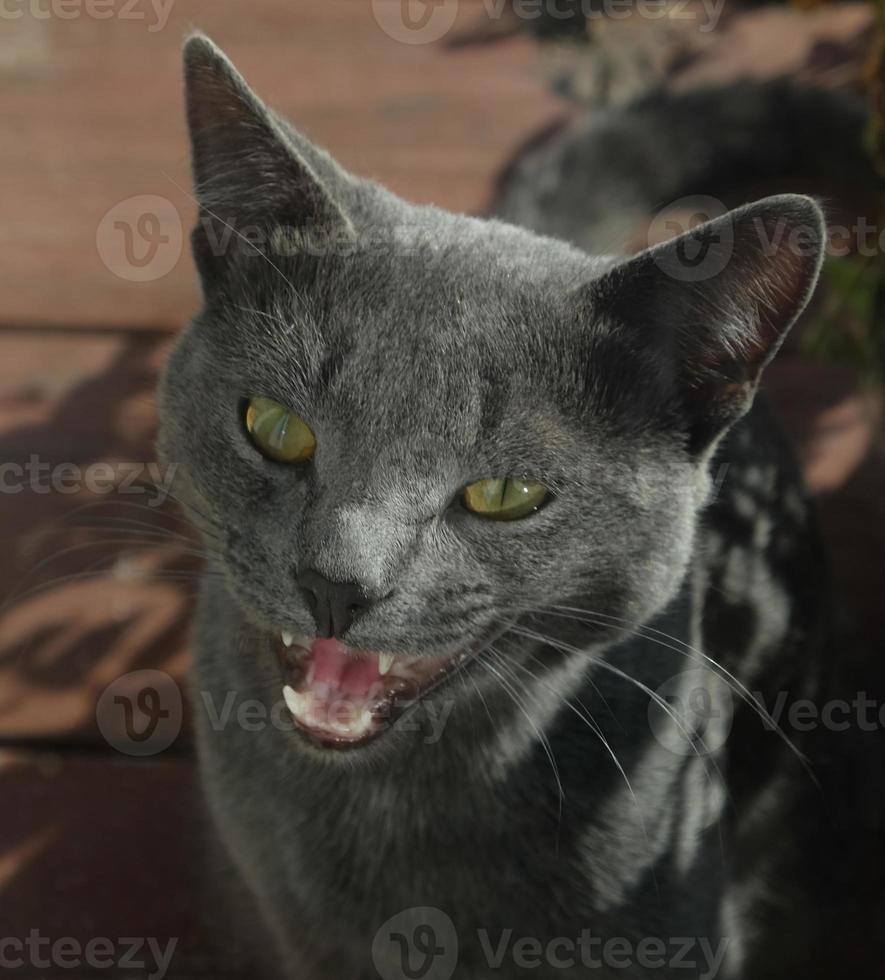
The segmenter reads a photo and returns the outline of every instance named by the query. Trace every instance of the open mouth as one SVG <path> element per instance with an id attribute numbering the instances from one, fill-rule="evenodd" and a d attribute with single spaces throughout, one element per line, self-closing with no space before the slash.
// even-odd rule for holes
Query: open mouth
<path id="1" fill-rule="evenodd" d="M 417 657 L 354 649 L 334 638 L 306 638 L 283 631 L 276 644 L 284 676 L 283 696 L 297 726 L 313 741 L 325 747 L 348 748 L 366 743 L 390 728 L 403 712 L 434 688 L 455 668 L 467 658 L 466 654 L 449 657 Z"/>

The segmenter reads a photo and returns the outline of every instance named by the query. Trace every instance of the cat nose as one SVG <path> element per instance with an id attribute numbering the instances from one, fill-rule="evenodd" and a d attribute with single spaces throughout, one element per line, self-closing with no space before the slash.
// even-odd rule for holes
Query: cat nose
<path id="1" fill-rule="evenodd" d="M 314 569 L 308 569 L 299 574 L 297 580 L 306 597 L 312 614 L 315 620 L 319 637 L 341 637 L 356 619 L 370 608 L 372 602 L 361 586 L 353 582 L 336 582 L 328 579 Z"/>

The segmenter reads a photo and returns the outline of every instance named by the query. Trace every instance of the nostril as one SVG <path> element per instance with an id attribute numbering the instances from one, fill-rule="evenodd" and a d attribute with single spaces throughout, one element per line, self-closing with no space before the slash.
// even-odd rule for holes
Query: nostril
<path id="1" fill-rule="evenodd" d="M 355 620 L 367 612 L 373 604 L 373 600 L 358 582 L 344 582 L 330 580 L 314 569 L 306 569 L 297 575 L 298 584 L 304 594 L 316 624 L 318 633 L 323 636 L 342 636 Z"/>

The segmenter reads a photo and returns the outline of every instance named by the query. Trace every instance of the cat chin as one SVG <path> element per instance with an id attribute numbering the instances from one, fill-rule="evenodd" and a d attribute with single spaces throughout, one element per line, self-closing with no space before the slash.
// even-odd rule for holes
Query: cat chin
<path id="1" fill-rule="evenodd" d="M 398 720 L 474 655 L 469 653 L 446 656 L 411 656 L 355 649 L 334 638 L 312 638 L 282 631 L 275 644 L 283 676 L 283 697 L 298 730 L 315 745 L 325 749 L 349 750 L 365 746 L 391 731 Z"/>

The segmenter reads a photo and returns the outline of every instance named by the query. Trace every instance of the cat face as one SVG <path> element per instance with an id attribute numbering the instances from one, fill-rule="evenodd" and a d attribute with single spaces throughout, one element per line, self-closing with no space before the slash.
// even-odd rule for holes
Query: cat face
<path id="1" fill-rule="evenodd" d="M 195 37 L 187 48 L 188 103 L 201 214 L 193 245 L 205 292 L 205 308 L 183 336 L 168 365 L 161 392 L 161 452 L 179 465 L 181 495 L 217 552 L 232 600 L 278 655 L 287 702 L 299 726 L 318 744 L 354 747 L 375 738 L 396 702 L 436 696 L 453 673 L 465 671 L 516 624 L 541 623 L 558 605 L 591 609 L 597 623 L 639 624 L 674 596 L 690 559 L 696 517 L 707 496 L 707 459 L 718 437 L 749 405 L 759 374 L 812 287 L 819 259 L 821 228 L 816 206 L 801 198 L 772 199 L 733 215 L 716 232 L 734 253 L 716 280 L 687 284 L 667 271 L 678 246 L 667 246 L 622 263 L 594 260 L 561 243 L 503 225 L 406 205 L 371 183 L 358 181 L 267 112 L 210 42 Z M 803 223 L 818 236 L 808 255 L 761 256 L 752 221 Z"/>

